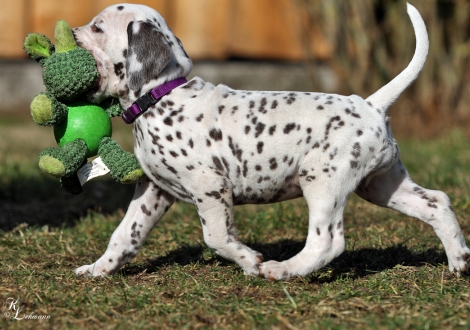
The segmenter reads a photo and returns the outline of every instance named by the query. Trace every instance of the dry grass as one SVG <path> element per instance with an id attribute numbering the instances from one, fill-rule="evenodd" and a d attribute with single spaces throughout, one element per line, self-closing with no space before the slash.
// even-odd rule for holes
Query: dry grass
<path id="1" fill-rule="evenodd" d="M 0 300 L 2 304 L 8 297 L 19 298 L 19 306 L 29 315 L 50 315 L 48 321 L 0 319 L 1 327 L 12 329 L 160 329 L 234 329 L 470 329 L 470 282 L 468 278 L 458 278 L 447 271 L 446 258 L 439 241 L 431 229 L 420 222 L 388 210 L 375 207 L 356 197 L 352 197 L 345 212 L 346 251 L 327 267 L 308 277 L 276 282 L 244 276 L 239 267 L 218 257 L 203 244 L 200 225 L 194 207 L 181 203 L 176 204 L 152 233 L 134 262 L 115 275 L 104 278 L 75 277 L 72 272 L 75 267 L 95 261 L 106 248 L 110 236 L 122 217 L 132 194 L 132 187 L 119 185 L 105 179 L 87 184 L 85 194 L 75 197 L 60 192 L 57 181 L 44 176 L 37 168 L 36 159 L 38 151 L 52 143 L 49 129 L 34 127 L 30 120 L 11 119 L 0 124 L 0 227 L 3 231 L 0 236 Z M 470 241 L 470 169 L 469 139 L 457 131 L 447 137 L 420 143 L 409 141 L 400 141 L 404 161 L 417 182 L 430 188 L 448 191 L 467 237 Z M 302 250 L 307 228 L 307 211 L 303 199 L 267 206 L 245 206 L 236 209 L 236 219 L 241 238 L 268 258 L 285 259 Z M 123 144 L 132 140 L 128 129 L 117 122 L 115 138 Z"/>

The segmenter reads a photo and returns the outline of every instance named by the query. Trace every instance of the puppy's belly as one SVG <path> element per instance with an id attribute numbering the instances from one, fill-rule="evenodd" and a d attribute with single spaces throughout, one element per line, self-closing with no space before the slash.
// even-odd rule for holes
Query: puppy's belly
<path id="1" fill-rule="evenodd" d="M 299 179 L 297 175 L 293 175 L 286 177 L 279 177 L 277 181 L 274 179 L 266 180 L 261 176 L 258 180 L 247 186 L 235 185 L 233 196 L 234 204 L 238 205 L 245 204 L 262 204 L 273 203 L 287 200 L 297 198 L 302 196 L 302 191 L 299 185 Z"/>
<path id="2" fill-rule="evenodd" d="M 232 189 L 233 202 L 235 205 L 248 204 L 264 204 L 278 202 L 301 197 L 302 191 L 299 184 L 299 176 L 295 173 L 270 173 L 271 176 L 265 175 L 259 175 L 255 178 L 248 177 L 248 178 L 226 175 L 214 174 L 215 177 L 224 181 Z M 155 158 L 150 157 L 147 161 L 141 162 L 142 167 L 150 179 L 157 185 L 179 199 L 189 203 L 194 204 L 195 197 L 193 193 L 205 195 L 215 189 L 211 184 L 205 185 L 200 180 L 198 175 L 191 175 L 180 168 L 176 171 L 168 173 L 167 171 L 162 170 L 165 165 L 172 168 L 171 165 L 177 165 L 169 163 L 164 164 L 160 162 Z M 151 162 L 152 158 L 155 162 Z"/>

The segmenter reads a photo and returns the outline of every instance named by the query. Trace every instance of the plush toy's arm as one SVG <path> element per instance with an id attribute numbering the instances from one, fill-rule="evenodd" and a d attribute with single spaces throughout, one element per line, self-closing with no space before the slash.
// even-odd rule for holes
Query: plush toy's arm
<path id="1" fill-rule="evenodd" d="M 118 99 L 114 98 L 108 98 L 99 104 L 104 110 L 110 118 L 121 116 L 124 112 L 124 111 L 121 107 L 119 102 Z"/>
<path id="2" fill-rule="evenodd" d="M 52 94 L 48 93 L 41 93 L 33 99 L 30 108 L 32 117 L 36 124 L 43 126 L 53 126 L 61 122 L 67 118 L 68 110 L 66 105 L 58 101 Z"/>

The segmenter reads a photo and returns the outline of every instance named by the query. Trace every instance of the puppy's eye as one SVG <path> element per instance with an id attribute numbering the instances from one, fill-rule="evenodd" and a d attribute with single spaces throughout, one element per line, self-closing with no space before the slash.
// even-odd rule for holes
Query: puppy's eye
<path id="1" fill-rule="evenodd" d="M 95 22 L 91 27 L 92 32 L 97 33 L 103 33 L 103 31 Z"/>

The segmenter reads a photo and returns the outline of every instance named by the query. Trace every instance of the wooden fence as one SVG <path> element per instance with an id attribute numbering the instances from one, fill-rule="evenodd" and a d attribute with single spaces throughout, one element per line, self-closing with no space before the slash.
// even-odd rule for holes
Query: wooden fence
<path id="1" fill-rule="evenodd" d="M 307 14 L 302 8 L 299 0 L 139 0 L 135 2 L 145 4 L 158 10 L 178 37 L 182 40 L 186 50 L 193 59 L 261 58 L 266 59 L 303 60 L 311 53 L 317 58 L 323 59 L 330 56 L 331 50 L 323 36 L 318 29 L 306 23 L 308 19 Z M 0 44 L 0 58 L 21 58 L 25 56 L 22 47 L 22 43 L 27 33 L 32 32 L 42 33 L 52 38 L 55 22 L 60 19 L 66 20 L 72 27 L 86 24 L 105 7 L 121 1 L 105 0 L 0 0 Z M 310 45 L 307 50 L 304 46 L 306 35 Z"/>

